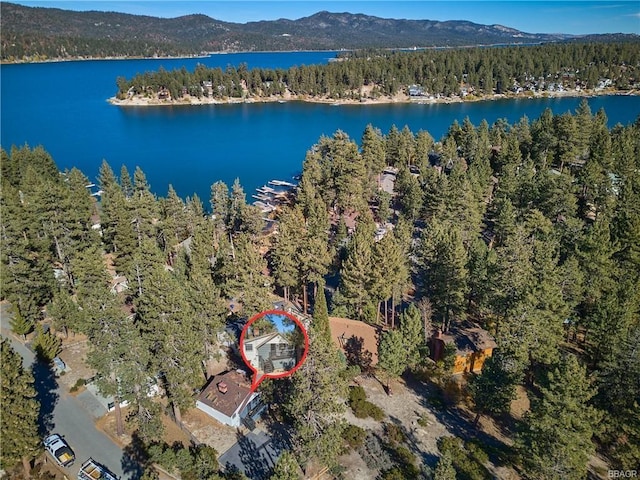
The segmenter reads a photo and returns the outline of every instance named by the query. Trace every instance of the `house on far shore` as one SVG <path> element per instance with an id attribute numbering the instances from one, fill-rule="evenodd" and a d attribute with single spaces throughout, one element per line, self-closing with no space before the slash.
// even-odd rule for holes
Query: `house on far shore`
<path id="1" fill-rule="evenodd" d="M 196 407 L 219 422 L 232 427 L 239 427 L 243 424 L 252 431 L 255 427 L 255 423 L 267 406 L 261 402 L 260 393 L 251 391 L 250 380 L 243 370 L 235 370 L 211 377 L 209 381 L 198 396 L 196 402 Z"/>
<path id="2" fill-rule="evenodd" d="M 430 357 L 436 362 L 443 359 L 445 355 L 445 345 L 454 345 L 456 354 L 455 362 L 452 373 L 457 374 L 467 372 L 480 372 L 485 361 L 488 357 L 492 356 L 493 350 L 497 345 L 493 336 L 487 331 L 475 324 L 469 322 L 465 322 L 451 328 L 451 330 L 445 334 L 439 329 L 435 332 L 430 341 Z"/>
<path id="3" fill-rule="evenodd" d="M 129 289 L 127 277 L 123 275 L 115 276 L 111 279 L 110 286 L 110 292 L 113 294 L 118 294 L 123 292 Z"/>
<path id="4" fill-rule="evenodd" d="M 284 336 L 276 332 L 265 335 L 258 336 L 250 339 L 245 338 L 243 344 L 244 354 L 246 358 L 256 370 L 266 373 L 281 373 L 291 369 L 297 364 L 296 349 Z"/>

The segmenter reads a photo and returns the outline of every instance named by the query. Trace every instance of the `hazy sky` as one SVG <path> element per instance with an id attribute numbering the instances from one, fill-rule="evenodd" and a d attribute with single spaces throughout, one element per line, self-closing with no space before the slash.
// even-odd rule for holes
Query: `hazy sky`
<path id="1" fill-rule="evenodd" d="M 640 0 L 585 1 L 581 0 L 532 1 L 528 0 L 495 1 L 489 0 L 455 1 L 388 1 L 366 0 L 346 1 L 266 0 L 242 1 L 140 0 L 136 1 L 68 0 L 8 0 L 28 6 L 54 7 L 75 10 L 89 10 L 112 11 L 161 17 L 174 17 L 195 13 L 202 13 L 219 20 L 241 23 L 282 18 L 296 19 L 321 11 L 361 13 L 388 18 L 424 19 L 437 20 L 466 20 L 483 24 L 500 24 L 531 33 L 564 33 L 575 34 L 598 33 L 640 33 Z"/>

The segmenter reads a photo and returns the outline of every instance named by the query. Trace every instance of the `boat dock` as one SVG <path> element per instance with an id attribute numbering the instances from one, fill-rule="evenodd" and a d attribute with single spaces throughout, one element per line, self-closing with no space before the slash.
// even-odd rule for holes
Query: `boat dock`
<path id="1" fill-rule="evenodd" d="M 279 207 L 283 205 L 288 204 L 291 200 L 292 191 L 297 187 L 297 183 L 277 179 L 275 180 L 271 180 L 265 185 L 256 189 L 256 193 L 251 196 L 254 200 L 253 205 L 261 209 L 262 213 L 270 213 L 275 211 Z"/>
<path id="2" fill-rule="evenodd" d="M 270 185 L 277 186 L 281 186 L 293 188 L 297 186 L 298 185 L 290 182 L 279 180 L 272 180 L 267 183 Z"/>

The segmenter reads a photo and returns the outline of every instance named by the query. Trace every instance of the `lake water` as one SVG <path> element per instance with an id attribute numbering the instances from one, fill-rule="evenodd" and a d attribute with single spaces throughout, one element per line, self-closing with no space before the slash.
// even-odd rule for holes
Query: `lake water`
<path id="1" fill-rule="evenodd" d="M 182 197 L 197 193 L 208 208 L 210 184 L 220 179 L 230 184 L 238 177 L 249 197 L 254 189 L 272 179 L 287 179 L 300 172 L 306 151 L 323 135 L 331 135 L 340 128 L 359 142 L 364 129 L 369 122 L 386 133 L 393 123 L 400 128 L 407 124 L 412 131 L 427 130 L 438 140 L 454 120 L 461 122 L 467 115 L 475 125 L 485 118 L 490 124 L 502 117 L 513 123 L 526 114 L 530 119 L 537 118 L 547 106 L 557 113 L 574 111 L 580 102 L 578 98 L 488 101 L 464 104 L 436 105 L 424 104 L 335 106 L 297 102 L 277 103 L 162 107 L 116 107 L 105 101 L 116 93 L 116 76 L 130 77 L 136 73 L 164 68 L 170 70 L 184 66 L 191 71 L 199 63 L 223 68 L 245 62 L 249 67 L 286 68 L 293 65 L 327 63 L 333 52 L 296 52 L 292 53 L 254 53 L 215 55 L 198 59 L 85 61 L 1 66 L 1 146 L 8 150 L 13 145 L 43 146 L 52 156 L 61 169 L 77 166 L 93 181 L 102 162 L 105 158 L 117 173 L 123 163 L 132 171 L 137 165 L 143 169 L 155 193 L 165 196 L 170 183 Z M 607 96 L 588 99 L 593 112 L 605 107 L 610 125 L 633 122 L 640 114 L 640 96 Z"/>

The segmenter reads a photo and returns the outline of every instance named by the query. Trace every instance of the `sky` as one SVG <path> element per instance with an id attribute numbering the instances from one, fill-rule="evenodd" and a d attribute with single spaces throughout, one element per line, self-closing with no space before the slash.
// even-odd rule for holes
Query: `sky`
<path id="1" fill-rule="evenodd" d="M 522 0 L 497 1 L 493 0 L 447 0 L 435 1 L 407 0 L 403 1 L 373 0 L 331 1 L 283 0 L 226 1 L 158 0 L 113 1 L 93 0 L 8 0 L 27 6 L 51 7 L 82 11 L 89 10 L 110 11 L 169 18 L 198 13 L 207 15 L 218 20 L 239 23 L 283 18 L 295 19 L 311 15 L 319 11 L 361 13 L 386 18 L 424 19 L 444 21 L 449 20 L 466 20 L 481 24 L 499 24 L 530 33 L 559 33 L 574 34 L 605 33 L 640 33 L 640 0 L 603 0 L 560 0 L 544 1 Z"/>

